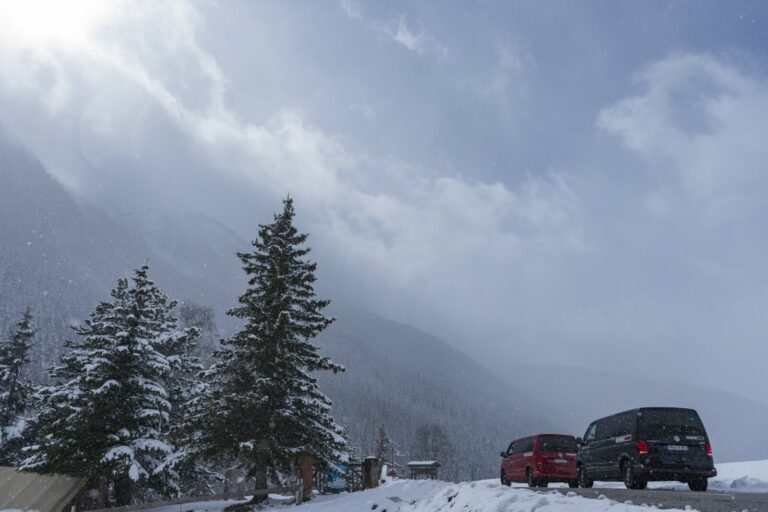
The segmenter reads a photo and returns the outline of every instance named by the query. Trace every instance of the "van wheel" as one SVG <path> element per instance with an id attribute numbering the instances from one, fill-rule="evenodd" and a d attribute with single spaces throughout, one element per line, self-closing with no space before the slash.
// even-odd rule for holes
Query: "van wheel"
<path id="1" fill-rule="evenodd" d="M 511 484 L 511 482 L 507 479 L 504 471 L 502 470 L 500 475 L 500 479 L 501 485 L 508 486 L 512 485 Z"/>
<path id="2" fill-rule="evenodd" d="M 526 478 L 527 484 L 530 488 L 534 488 L 539 486 L 538 482 L 533 476 L 532 470 L 530 468 L 526 470 Z"/>
<path id="3" fill-rule="evenodd" d="M 627 489 L 632 489 L 636 490 L 645 489 L 647 486 L 647 481 L 636 477 L 632 468 L 632 464 L 628 461 L 627 461 L 622 464 L 622 474 L 624 483 Z"/>
<path id="4" fill-rule="evenodd" d="M 577 468 L 577 482 L 579 487 L 584 488 L 592 488 L 594 481 L 587 476 L 586 471 L 583 465 L 579 465 Z"/>
<path id="5" fill-rule="evenodd" d="M 708 489 L 708 480 L 705 478 L 696 478 L 698 479 L 690 480 L 688 483 L 689 488 L 691 491 L 704 492 Z"/>

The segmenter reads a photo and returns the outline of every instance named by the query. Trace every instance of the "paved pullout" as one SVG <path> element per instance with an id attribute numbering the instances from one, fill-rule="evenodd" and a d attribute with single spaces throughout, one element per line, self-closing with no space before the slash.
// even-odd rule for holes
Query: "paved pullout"
<path id="1" fill-rule="evenodd" d="M 575 493 L 586 498 L 597 498 L 601 496 L 620 502 L 630 501 L 636 505 L 651 505 L 664 509 L 675 508 L 684 510 L 687 505 L 700 512 L 768 512 L 768 493 L 733 493 L 711 492 L 699 492 L 668 490 L 634 490 L 601 488 L 581 489 L 555 488 L 548 491 L 555 491 L 562 494 Z"/>

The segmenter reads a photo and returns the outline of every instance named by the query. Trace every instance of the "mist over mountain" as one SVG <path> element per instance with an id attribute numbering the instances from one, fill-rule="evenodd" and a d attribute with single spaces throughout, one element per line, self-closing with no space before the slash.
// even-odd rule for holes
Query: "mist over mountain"
<path id="1" fill-rule="evenodd" d="M 113 215 L 76 200 L 47 172 L 36 158 L 27 151 L 0 139 L 0 239 L 2 243 L 0 254 L 0 322 L 8 326 L 27 305 L 31 307 L 41 328 L 42 343 L 32 364 L 34 373 L 39 374 L 56 360 L 62 340 L 71 335 L 70 325 L 82 320 L 100 300 L 105 299 L 118 278 L 126 276 L 143 263 L 150 263 L 157 280 L 172 296 L 207 304 L 217 304 L 225 294 L 226 275 L 219 270 L 208 273 L 199 257 L 214 259 L 210 254 L 200 255 L 201 247 L 216 247 L 215 242 L 205 245 L 197 244 L 192 251 L 184 245 L 190 234 L 181 231 L 178 224 L 166 227 L 165 236 L 158 235 L 156 227 L 144 222 L 131 224 L 132 219 Z M 204 228 L 214 225 L 202 217 L 187 225 L 194 225 L 198 235 L 214 241 L 213 236 L 227 236 L 227 231 L 219 227 L 215 234 Z M 185 260 L 169 260 L 163 250 L 167 243 L 175 244 L 177 254 L 187 254 Z M 239 272 L 236 258 L 231 254 L 232 274 Z"/>
<path id="2" fill-rule="evenodd" d="M 341 420 L 353 428 L 355 444 L 371 454 L 377 428 L 383 426 L 404 456 L 409 452 L 415 428 L 420 424 L 433 423 L 446 427 L 454 451 L 454 462 L 446 477 L 457 480 L 495 477 L 498 470 L 498 452 L 506 447 L 510 440 L 534 432 L 561 430 L 562 426 L 553 421 L 547 404 L 526 395 L 465 355 L 436 338 L 407 325 L 391 321 L 366 312 L 343 306 L 331 309 L 340 320 L 318 339 L 325 351 L 347 367 L 347 371 L 339 376 L 320 375 L 322 386 L 334 400 Z"/>
<path id="3" fill-rule="evenodd" d="M 579 436 L 590 420 L 638 405 L 681 405 L 699 409 L 717 445 L 719 460 L 736 460 L 768 455 L 761 428 L 768 422 L 768 406 L 719 389 L 716 377 L 707 388 L 577 368 L 520 365 L 520 361 L 498 362 L 491 371 L 436 338 L 410 326 L 387 320 L 355 305 L 353 296 L 339 295 L 339 287 L 320 279 L 318 290 L 331 292 L 331 313 L 339 319 L 318 341 L 328 354 L 348 367 L 347 373 L 320 379 L 357 446 L 370 452 L 377 427 L 384 426 L 406 458 L 412 433 L 419 424 L 433 422 L 443 425 L 455 441 L 456 456 L 467 463 L 454 477 L 494 476 L 495 454 L 511 437 L 540 430 L 564 430 Z M 233 331 L 239 324 L 223 313 L 235 304 L 245 282 L 235 251 L 248 248 L 248 241 L 211 216 L 181 211 L 126 212 L 100 210 L 72 197 L 30 152 L 0 138 L 0 329 L 11 325 L 29 304 L 41 329 L 30 370 L 39 379 L 45 379 L 45 370 L 57 361 L 64 340 L 72 335 L 70 325 L 83 320 L 99 300 L 103 300 L 115 281 L 146 261 L 151 264 L 153 277 L 174 299 L 213 307 L 221 336 Z"/>

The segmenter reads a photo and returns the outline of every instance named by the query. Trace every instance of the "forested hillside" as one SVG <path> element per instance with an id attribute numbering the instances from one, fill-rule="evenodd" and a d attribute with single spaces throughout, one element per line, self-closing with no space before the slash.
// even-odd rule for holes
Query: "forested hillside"
<path id="1" fill-rule="evenodd" d="M 377 428 L 383 425 L 405 458 L 409 454 L 416 426 L 424 424 L 442 425 L 447 431 L 453 454 L 445 476 L 455 480 L 495 477 L 498 470 L 498 453 L 512 438 L 533 432 L 558 430 L 557 426 L 546 418 L 548 409 L 545 404 L 538 404 L 463 354 L 449 347 L 441 341 L 412 327 L 383 319 L 374 315 L 352 309 L 337 308 L 334 312 L 340 319 L 318 341 L 334 359 L 346 365 L 348 371 L 339 376 L 320 376 L 323 387 L 336 400 L 339 417 L 353 427 L 354 441 L 368 453 L 373 453 Z"/>
<path id="2" fill-rule="evenodd" d="M 32 349 L 29 370 L 36 380 L 46 379 L 45 369 L 57 361 L 65 339 L 74 336 L 69 326 L 81 322 L 99 301 L 105 298 L 118 278 L 128 276 L 134 268 L 150 261 L 157 284 L 180 303 L 197 304 L 213 309 L 219 335 L 229 335 L 236 324 L 224 314 L 246 287 L 236 252 L 246 246 L 248 242 L 214 220 L 199 215 L 171 212 L 145 224 L 111 212 L 101 212 L 77 201 L 27 152 L 0 140 L 0 290 L 0 329 L 6 330 L 17 321 L 26 306 L 30 306 L 40 331 Z M 362 456 L 373 452 L 376 432 L 382 426 L 393 440 L 401 463 L 411 457 L 416 429 L 422 425 L 436 425 L 447 433 L 445 476 L 456 480 L 496 476 L 499 451 L 511 437 L 553 426 L 543 419 L 542 409 L 481 366 L 439 340 L 410 327 L 346 305 L 344 297 L 328 297 L 333 300 L 330 312 L 338 319 L 318 341 L 327 354 L 347 367 L 345 374 L 321 377 L 322 388 L 335 402 L 334 410 Z"/>

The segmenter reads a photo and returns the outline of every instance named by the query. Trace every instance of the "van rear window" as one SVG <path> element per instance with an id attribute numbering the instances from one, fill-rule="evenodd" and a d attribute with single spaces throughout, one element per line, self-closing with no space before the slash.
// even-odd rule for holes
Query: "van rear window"
<path id="1" fill-rule="evenodd" d="M 661 437 L 678 434 L 691 435 L 705 435 L 705 431 L 697 412 L 690 410 L 666 410 L 660 409 L 656 410 L 651 409 L 647 410 L 643 410 L 639 412 L 640 422 L 640 433 L 648 438 Z"/>
<path id="2" fill-rule="evenodd" d="M 577 446 L 574 438 L 566 436 L 543 436 L 539 438 L 538 447 L 540 452 L 577 452 Z"/>

